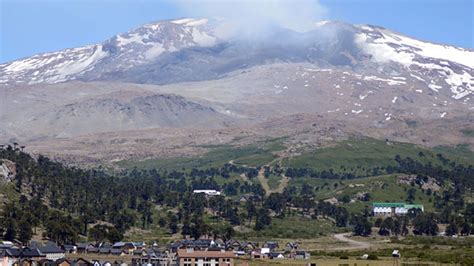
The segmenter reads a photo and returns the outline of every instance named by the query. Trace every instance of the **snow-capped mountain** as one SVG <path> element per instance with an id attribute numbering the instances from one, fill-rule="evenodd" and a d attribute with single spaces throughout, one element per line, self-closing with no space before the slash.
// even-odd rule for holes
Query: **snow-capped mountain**
<path id="1" fill-rule="evenodd" d="M 379 27 L 366 25 L 353 25 L 328 21 L 317 23 L 312 31 L 301 33 L 283 29 L 277 29 L 259 40 L 231 39 L 223 39 L 216 36 L 215 28 L 218 22 L 205 19 L 179 19 L 148 24 L 123 34 L 118 35 L 100 44 L 37 55 L 32 57 L 0 65 L 0 84 L 6 85 L 23 84 L 54 83 L 72 80 L 93 81 L 101 81 L 108 80 L 155 84 L 165 84 L 184 81 L 206 80 L 220 77 L 232 71 L 279 61 L 294 62 L 307 62 L 321 66 L 340 67 L 349 67 L 360 72 L 400 74 L 406 78 L 415 79 L 425 83 L 427 88 L 434 91 L 449 89 L 455 99 L 464 99 L 474 92 L 474 51 L 456 47 L 423 42 Z"/>
<path id="2" fill-rule="evenodd" d="M 57 52 L 41 54 L 9 63 L 0 65 L 0 84 L 12 85 L 20 84 L 54 83 L 80 79 L 99 79 L 103 76 L 107 77 L 117 72 L 123 72 L 136 66 L 150 63 L 164 53 L 170 53 L 195 46 L 204 47 L 212 46 L 217 42 L 217 38 L 211 34 L 207 19 L 181 19 L 148 24 L 123 34 L 117 35 L 102 43 L 78 48 L 68 49 Z"/>
<path id="3" fill-rule="evenodd" d="M 148 142 L 157 144 L 149 156 L 158 150 L 187 146 L 226 143 L 248 133 L 252 140 L 267 137 L 288 137 L 296 143 L 309 143 L 314 146 L 326 139 L 332 139 L 351 134 L 393 139 L 429 145 L 469 143 L 474 145 L 473 139 L 460 133 L 474 123 L 472 116 L 474 108 L 474 51 L 467 49 L 421 41 L 384 28 L 368 25 L 355 25 L 334 21 L 323 21 L 315 24 L 313 30 L 301 32 L 280 28 L 271 29 L 252 39 L 223 33 L 222 21 L 203 19 L 180 19 L 151 23 L 113 37 L 99 44 L 38 55 L 0 65 L 0 140 L 30 141 L 48 149 L 59 150 L 82 150 L 86 138 L 97 138 L 98 143 L 111 142 L 110 148 L 123 153 L 123 142 L 134 144 L 142 141 L 141 134 L 149 134 Z M 53 148 L 48 140 L 62 138 L 62 144 Z M 164 134 L 171 139 L 160 139 L 159 134 Z M 156 136 L 149 130 L 160 130 Z"/>

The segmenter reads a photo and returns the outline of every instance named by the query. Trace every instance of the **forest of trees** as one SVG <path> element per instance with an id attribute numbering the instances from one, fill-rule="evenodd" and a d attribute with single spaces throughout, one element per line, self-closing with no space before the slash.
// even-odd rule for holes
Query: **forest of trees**
<path id="1" fill-rule="evenodd" d="M 6 203 L 1 213 L 0 234 L 5 239 L 17 239 L 24 243 L 28 242 L 38 228 L 44 229 L 44 236 L 59 243 L 74 243 L 83 235 L 94 241 L 119 241 L 130 227 L 148 228 L 152 224 L 157 224 L 170 232 L 198 238 L 205 235 L 227 239 L 234 236 L 233 225 L 247 225 L 258 231 L 263 230 L 272 223 L 272 217 L 284 217 L 294 209 L 298 209 L 301 215 L 330 218 L 337 227 L 352 227 L 355 234 L 368 236 L 371 232 L 370 211 L 366 209 L 363 213 L 350 215 L 346 207 L 313 200 L 317 190 L 306 184 L 299 188 L 290 185 L 281 193 L 273 193 L 267 196 L 260 184 L 242 182 L 238 180 L 221 186 L 216 182 L 215 177 L 229 178 L 233 174 L 244 174 L 251 180 L 258 175 L 258 168 L 244 167 L 226 163 L 221 168 L 195 169 L 188 171 L 169 171 L 162 169 L 124 171 L 120 173 L 108 173 L 100 169 L 85 170 L 64 165 L 40 155 L 36 159 L 14 147 L 8 146 L 0 150 L 0 159 L 8 159 L 16 164 L 15 188 L 21 195 L 18 201 Z M 406 226 L 413 225 L 417 234 L 433 234 L 439 232 L 432 223 L 442 222 L 449 223 L 449 232 L 469 232 L 474 220 L 474 204 L 464 204 L 462 196 L 465 191 L 471 191 L 473 169 L 451 162 L 443 157 L 445 168 L 434 167 L 429 164 L 422 164 L 409 158 L 403 159 L 395 157 L 398 167 L 385 167 L 384 171 L 407 173 L 434 177 L 442 182 L 449 181 L 454 184 L 453 189 L 435 196 L 436 214 L 415 214 L 403 220 L 382 221 L 380 234 L 404 234 Z M 317 172 L 313 170 L 275 167 L 275 169 L 264 169 L 267 176 L 272 171 L 284 172 L 292 178 L 307 176 L 336 179 L 357 178 L 350 174 L 335 174 L 330 171 Z M 201 194 L 192 194 L 193 189 L 212 189 L 223 190 L 226 196 L 247 195 L 247 201 L 243 202 L 224 196 L 207 197 Z M 153 215 L 156 206 L 165 206 L 170 211 L 164 212 L 156 222 Z M 205 215 L 210 215 L 224 226 L 210 226 L 205 221 Z M 101 221 L 111 225 L 96 224 Z"/>

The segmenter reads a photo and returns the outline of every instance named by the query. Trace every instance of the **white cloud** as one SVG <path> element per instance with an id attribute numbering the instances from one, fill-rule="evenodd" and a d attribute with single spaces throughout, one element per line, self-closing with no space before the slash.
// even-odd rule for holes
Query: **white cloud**
<path id="1" fill-rule="evenodd" d="M 311 29 L 316 21 L 321 20 L 327 12 L 326 8 L 320 4 L 319 0 L 242 0 L 238 1 L 234 0 L 206 0 L 200 1 L 182 0 L 172 1 L 187 16 L 195 17 L 224 18 L 226 22 L 221 29 L 221 34 L 228 33 L 247 36 L 245 37 L 256 37 L 275 26 L 282 27 L 302 32 Z"/>

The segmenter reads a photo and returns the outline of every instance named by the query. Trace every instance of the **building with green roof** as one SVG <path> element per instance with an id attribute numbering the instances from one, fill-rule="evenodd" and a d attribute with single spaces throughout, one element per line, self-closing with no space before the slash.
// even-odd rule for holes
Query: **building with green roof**
<path id="1" fill-rule="evenodd" d="M 389 216 L 402 215 L 406 215 L 410 209 L 418 209 L 422 211 L 424 211 L 424 209 L 423 205 L 419 204 L 409 204 L 398 202 L 374 202 L 372 205 L 372 209 L 374 216 Z"/>

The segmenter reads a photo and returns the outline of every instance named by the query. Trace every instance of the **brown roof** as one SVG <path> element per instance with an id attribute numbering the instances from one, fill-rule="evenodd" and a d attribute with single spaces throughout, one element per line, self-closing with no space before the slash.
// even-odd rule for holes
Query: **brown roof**
<path id="1" fill-rule="evenodd" d="M 231 251 L 208 251 L 202 250 L 188 251 L 185 249 L 179 249 L 177 253 L 178 257 L 183 258 L 194 258 L 198 257 L 213 258 L 231 258 L 235 257 L 235 254 Z"/>

